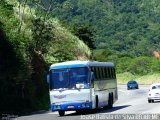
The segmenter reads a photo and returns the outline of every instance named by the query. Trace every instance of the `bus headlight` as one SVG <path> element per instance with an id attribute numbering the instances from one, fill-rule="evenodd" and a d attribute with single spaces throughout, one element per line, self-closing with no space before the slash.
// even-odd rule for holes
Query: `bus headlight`
<path id="1" fill-rule="evenodd" d="M 57 107 L 57 109 L 60 109 L 61 108 L 59 104 Z"/>
<path id="2" fill-rule="evenodd" d="M 82 107 L 85 107 L 85 104 L 83 102 Z"/>
<path id="3" fill-rule="evenodd" d="M 89 104 L 86 104 L 86 107 L 90 107 Z"/>

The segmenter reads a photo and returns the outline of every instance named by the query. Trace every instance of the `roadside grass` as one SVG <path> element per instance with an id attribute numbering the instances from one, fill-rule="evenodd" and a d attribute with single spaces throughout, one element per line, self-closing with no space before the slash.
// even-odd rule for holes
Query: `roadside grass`
<path id="1" fill-rule="evenodd" d="M 130 80 L 136 80 L 138 83 L 139 84 L 149 85 L 153 83 L 160 83 L 160 73 L 155 73 L 142 76 L 134 75 L 128 72 L 124 72 L 126 73 L 117 74 L 117 80 L 118 84 L 128 84 L 126 83 Z"/>

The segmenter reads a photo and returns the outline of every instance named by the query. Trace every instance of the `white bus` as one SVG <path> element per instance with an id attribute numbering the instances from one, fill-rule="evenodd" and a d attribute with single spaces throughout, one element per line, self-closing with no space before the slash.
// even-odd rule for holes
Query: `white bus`
<path id="1" fill-rule="evenodd" d="M 107 107 L 112 108 L 114 102 L 118 99 L 117 90 L 117 83 L 114 64 L 110 62 L 106 62 L 86 61 L 69 61 L 67 62 L 59 63 L 51 65 L 50 68 L 50 74 L 47 76 L 50 90 L 50 94 L 51 110 L 54 111 L 58 111 L 60 116 L 64 116 L 65 115 L 65 111 L 74 111 L 72 110 L 78 111 L 86 109 L 94 109 L 103 108 Z"/>

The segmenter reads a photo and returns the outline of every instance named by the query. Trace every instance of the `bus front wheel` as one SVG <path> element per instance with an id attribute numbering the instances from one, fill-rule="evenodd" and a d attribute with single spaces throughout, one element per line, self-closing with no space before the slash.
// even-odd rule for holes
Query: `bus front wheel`
<path id="1" fill-rule="evenodd" d="M 60 116 L 64 116 L 65 115 L 65 111 L 61 110 L 62 111 L 58 111 L 58 112 Z"/>
<path id="2" fill-rule="evenodd" d="M 96 109 L 98 109 L 99 99 L 98 100 L 98 95 L 96 95 L 96 100 L 95 98 L 96 102 Z"/>

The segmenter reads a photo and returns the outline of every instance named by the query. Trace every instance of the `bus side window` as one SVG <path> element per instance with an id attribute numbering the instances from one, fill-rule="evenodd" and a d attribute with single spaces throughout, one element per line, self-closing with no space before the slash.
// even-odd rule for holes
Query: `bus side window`
<path id="1" fill-rule="evenodd" d="M 91 88 L 94 88 L 94 84 L 95 76 L 95 67 L 91 67 L 91 80 L 90 78 L 91 82 L 90 80 L 91 86 Z"/>
<path id="2" fill-rule="evenodd" d="M 97 72 L 96 70 L 97 74 L 97 79 L 99 80 L 101 78 L 100 73 L 100 69 L 101 68 L 97 67 Z"/>
<path id="3" fill-rule="evenodd" d="M 105 68 L 107 69 L 107 77 L 109 80 L 110 76 L 109 68 Z"/>
<path id="4" fill-rule="evenodd" d="M 103 79 L 103 74 L 102 67 L 99 67 L 99 69 L 100 79 Z"/>
<path id="5" fill-rule="evenodd" d="M 110 77 L 112 80 L 113 76 L 112 67 L 111 69 L 110 67 Z"/>
<path id="6" fill-rule="evenodd" d="M 111 79 L 113 79 L 113 68 L 110 68 L 111 75 Z"/>
<path id="7" fill-rule="evenodd" d="M 105 77 L 107 80 L 108 76 L 107 67 L 104 68 L 105 72 Z"/>
<path id="8" fill-rule="evenodd" d="M 101 69 L 102 68 L 98 67 L 98 71 L 99 77 L 98 79 L 101 79 L 101 71 L 100 73 Z"/>
<path id="9" fill-rule="evenodd" d="M 114 80 L 115 76 L 115 70 L 116 69 L 112 68 L 112 77 Z"/>
<path id="10" fill-rule="evenodd" d="M 91 80 L 94 81 L 95 77 L 94 69 L 93 71 L 91 68 Z"/>
<path id="11" fill-rule="evenodd" d="M 95 74 L 95 79 L 98 79 L 98 70 L 96 66 L 94 70 L 95 72 L 94 71 Z"/>
<path id="12" fill-rule="evenodd" d="M 107 78 L 105 76 L 105 67 L 102 67 L 102 75 L 103 79 Z"/>
<path id="13" fill-rule="evenodd" d="M 97 77 L 97 79 L 100 79 L 99 68 L 100 67 L 96 67 Z"/>
<path id="14" fill-rule="evenodd" d="M 114 67 L 113 70 L 114 78 L 116 78 L 116 72 Z"/>
<path id="15" fill-rule="evenodd" d="M 113 78 L 112 77 L 111 73 L 112 74 L 111 72 L 111 68 L 109 67 L 108 71 L 109 69 L 109 78 Z"/>

